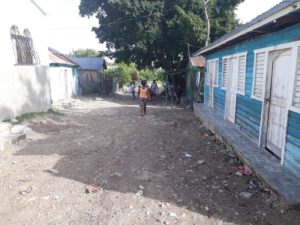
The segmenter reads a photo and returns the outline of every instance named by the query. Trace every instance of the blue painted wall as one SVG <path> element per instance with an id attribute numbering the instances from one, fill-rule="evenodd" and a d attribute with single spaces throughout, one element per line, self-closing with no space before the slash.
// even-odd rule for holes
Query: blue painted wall
<path id="1" fill-rule="evenodd" d="M 286 148 L 284 165 L 289 168 L 293 171 L 298 171 L 298 175 L 299 175 L 300 169 L 300 114 L 299 114 L 295 112 L 289 111 L 288 125 L 287 132 Z"/>
<path id="2" fill-rule="evenodd" d="M 219 58 L 220 63 L 219 80 L 219 87 L 214 87 L 215 101 L 214 99 L 215 108 L 216 112 L 220 115 L 224 115 L 225 107 L 226 92 L 221 89 L 222 75 L 222 57 L 234 54 L 240 53 L 247 52 L 247 63 L 245 89 L 245 95 L 237 95 L 236 121 L 236 125 L 242 130 L 252 137 L 258 142 L 260 126 L 262 106 L 262 102 L 251 98 L 252 93 L 253 81 L 254 54 L 254 50 L 295 41 L 300 39 L 300 24 L 293 26 L 274 33 L 261 36 L 257 38 L 252 39 L 248 41 L 244 41 L 229 48 L 222 49 L 208 55 L 207 60 Z M 207 102 L 209 92 L 207 91 L 205 93 L 206 104 Z M 209 91 L 209 86 L 204 88 Z"/>

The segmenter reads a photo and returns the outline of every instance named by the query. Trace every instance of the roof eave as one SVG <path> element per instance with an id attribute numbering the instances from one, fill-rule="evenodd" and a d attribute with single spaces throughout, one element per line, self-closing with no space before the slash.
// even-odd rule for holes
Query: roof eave
<path id="1" fill-rule="evenodd" d="M 275 21 L 279 18 L 288 14 L 299 9 L 300 7 L 300 1 L 296 2 L 294 2 L 294 3 L 281 10 L 266 18 L 252 25 L 229 37 L 220 42 L 215 44 L 213 42 L 212 44 L 197 51 L 193 54 L 193 56 L 204 55 L 208 52 L 225 44 L 226 43 L 250 32 L 254 30 L 271 22 Z"/>

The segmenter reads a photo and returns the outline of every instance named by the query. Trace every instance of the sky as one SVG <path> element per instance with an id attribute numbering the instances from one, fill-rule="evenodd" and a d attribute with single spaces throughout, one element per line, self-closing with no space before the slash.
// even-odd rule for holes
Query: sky
<path id="1" fill-rule="evenodd" d="M 105 50 L 105 45 L 99 43 L 93 31 L 91 31 L 92 27 L 97 26 L 98 22 L 96 18 L 82 18 L 79 14 L 78 5 L 79 7 L 80 0 L 36 0 L 47 13 L 47 17 L 49 32 L 49 46 L 63 53 L 67 53 L 80 48 L 91 48 L 97 50 Z M 242 23 L 246 23 L 260 14 L 266 11 L 281 1 L 282 0 L 246 0 L 241 4 L 239 5 L 236 11 L 237 17 Z"/>

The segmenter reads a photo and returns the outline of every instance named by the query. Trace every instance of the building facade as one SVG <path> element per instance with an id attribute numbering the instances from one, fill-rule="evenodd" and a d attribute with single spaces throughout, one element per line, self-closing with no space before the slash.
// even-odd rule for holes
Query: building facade
<path id="1" fill-rule="evenodd" d="M 207 58 L 204 98 L 205 105 L 211 108 L 221 117 L 230 122 L 246 134 L 261 147 L 269 151 L 277 157 L 279 163 L 292 170 L 295 174 L 300 174 L 300 40 L 300 25 L 299 21 L 300 11 L 300 1 L 283 1 L 265 13 L 221 38 L 207 47 L 198 51 L 195 55 L 203 55 Z"/>
<path id="2" fill-rule="evenodd" d="M 0 44 L 1 52 L 0 60 L 1 64 L 0 79 L 0 121 L 6 119 L 11 119 L 18 115 L 30 112 L 46 111 L 51 106 L 50 89 L 50 83 L 48 73 L 48 60 L 47 41 L 46 18 L 46 13 L 32 0 L 27 0 L 21 1 L 13 0 L 5 3 L 5 6 L 1 7 L 0 11 L 5 19 L 0 20 L 1 34 L 1 40 Z"/>

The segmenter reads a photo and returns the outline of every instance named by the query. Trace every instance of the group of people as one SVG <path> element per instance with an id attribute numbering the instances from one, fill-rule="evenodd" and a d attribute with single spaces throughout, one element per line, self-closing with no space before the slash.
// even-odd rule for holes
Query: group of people
<path id="1" fill-rule="evenodd" d="M 153 80 L 153 81 L 149 90 L 149 95 L 150 95 L 149 99 L 150 101 L 154 99 L 155 99 L 158 94 L 158 86 L 156 80 Z M 136 87 L 134 82 L 132 82 L 130 86 L 133 99 L 134 101 L 136 98 Z M 147 86 L 147 83 L 145 80 L 146 84 Z M 140 86 L 139 87 L 140 89 Z"/>
<path id="2" fill-rule="evenodd" d="M 154 81 L 151 83 L 150 89 L 148 86 L 146 80 L 142 80 L 141 83 L 142 84 L 138 87 L 138 91 L 137 95 L 139 99 L 140 110 L 141 116 L 144 116 L 146 114 L 146 110 L 147 102 L 153 100 L 157 97 L 158 93 L 158 86 L 156 80 L 152 80 Z M 181 95 L 182 91 L 181 87 L 178 85 L 177 85 L 175 90 L 177 99 L 177 104 L 180 104 Z M 132 83 L 130 87 L 131 87 L 131 90 L 134 101 L 136 98 L 136 90 L 135 83 Z M 166 90 L 165 90 L 166 92 L 168 91 Z"/>

